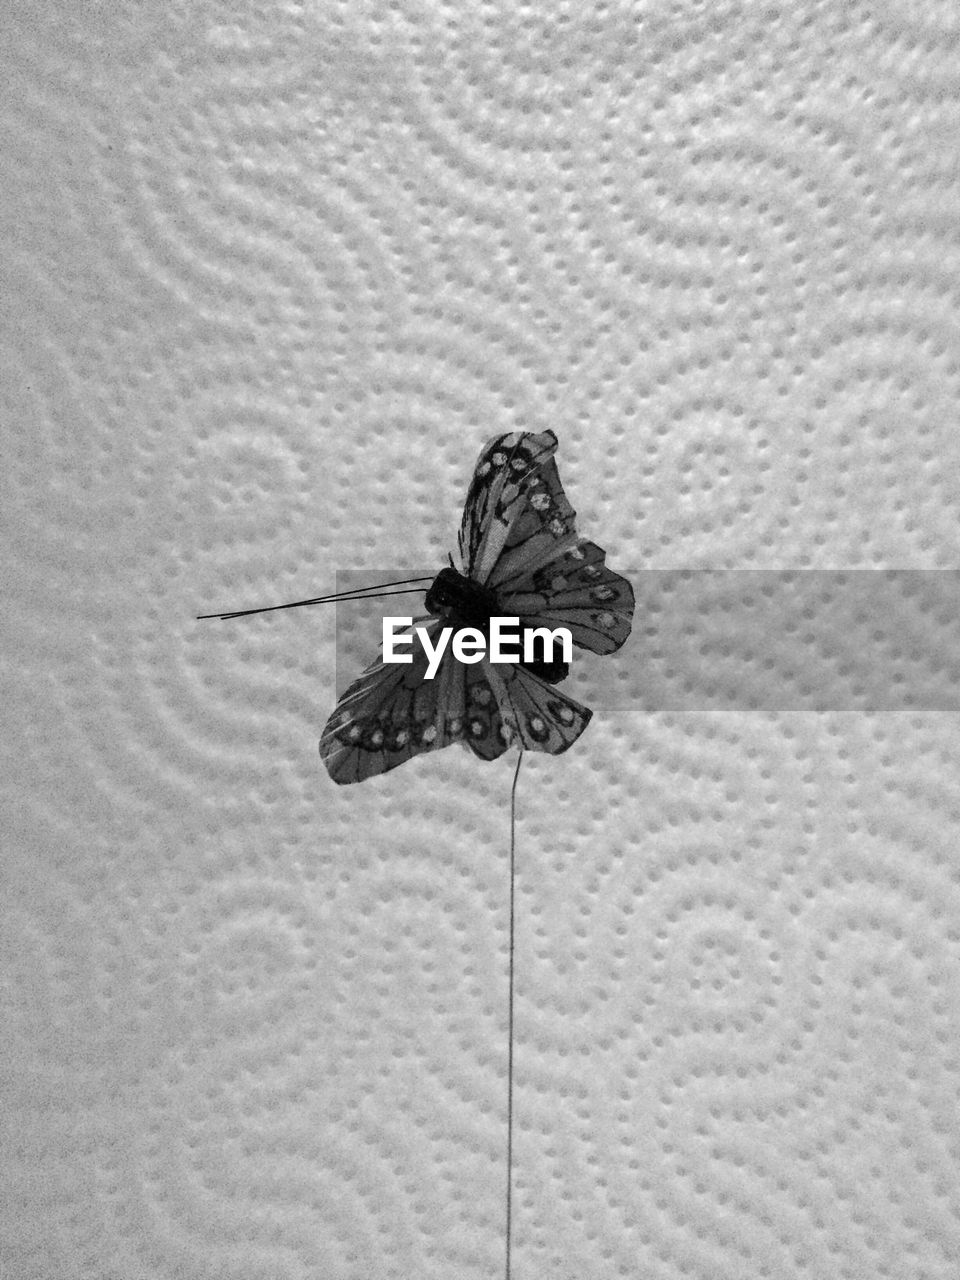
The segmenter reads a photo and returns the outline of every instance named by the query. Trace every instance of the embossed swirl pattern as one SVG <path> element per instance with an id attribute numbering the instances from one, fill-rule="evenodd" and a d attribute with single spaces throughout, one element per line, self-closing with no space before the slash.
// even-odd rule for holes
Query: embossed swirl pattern
<path id="1" fill-rule="evenodd" d="M 516 1276 L 953 1279 L 960 1250 L 958 773 L 956 592 L 948 576 L 862 599 L 805 570 L 955 568 L 960 527 L 960 21 L 948 0 L 841 4 L 327 2 L 174 4 L 31 8 L 12 19 L 0 53 L 5 119 L 2 514 L 10 575 L 3 618 L 11 747 L 5 760 L 4 1078 L 9 1087 L 0 1278 L 214 1276 L 292 1280 L 494 1276 L 502 1265 L 508 772 L 449 750 L 344 797 L 321 775 L 315 741 L 333 702 L 335 617 L 318 610 L 229 624 L 192 622 L 210 608 L 272 603 L 332 589 L 336 569 L 443 565 L 478 444 L 496 431 L 556 429 L 563 477 L 584 527 L 624 570 L 796 570 L 807 597 L 768 596 L 737 574 L 701 593 L 682 576 L 640 589 L 636 636 L 616 661 L 576 663 L 576 694 L 596 711 L 581 752 L 525 762 L 520 786 L 514 1223 Z M 341 618 L 350 664 L 376 644 Z"/>

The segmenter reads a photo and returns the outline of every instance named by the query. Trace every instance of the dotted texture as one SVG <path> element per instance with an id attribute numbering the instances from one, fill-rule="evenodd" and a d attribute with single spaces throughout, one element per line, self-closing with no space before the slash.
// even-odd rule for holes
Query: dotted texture
<path id="1" fill-rule="evenodd" d="M 693 1280 L 954 1280 L 960 1255 L 960 903 L 956 610 L 911 589 L 863 617 L 836 585 L 789 626 L 744 598 L 736 627 L 712 594 L 682 617 L 640 570 L 952 570 L 960 560 L 960 17 L 954 0 L 748 3 L 191 0 L 93 7 L 54 0 L 5 12 L 0 52 L 0 393 L 3 613 L 0 908 L 0 1278 L 10 1280 L 471 1280 L 503 1274 L 509 755 L 490 765 L 454 748 L 343 790 L 323 774 L 316 743 L 336 696 L 335 636 L 344 629 L 359 667 L 377 641 L 321 608 L 223 624 L 192 615 L 331 591 L 337 570 L 442 567 L 479 445 L 498 431 L 556 429 L 560 472 L 583 531 L 638 585 L 636 634 L 615 658 L 578 655 L 566 689 L 595 712 L 584 738 L 562 758 L 526 757 L 518 791 L 514 1278 Z M 908 686 L 952 695 L 886 698 L 870 646 Z"/>

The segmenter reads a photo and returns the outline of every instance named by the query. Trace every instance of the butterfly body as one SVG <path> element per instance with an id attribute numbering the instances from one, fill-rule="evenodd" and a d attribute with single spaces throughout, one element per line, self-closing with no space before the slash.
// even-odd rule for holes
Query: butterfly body
<path id="1" fill-rule="evenodd" d="M 452 568 L 443 568 L 424 597 L 427 613 L 439 619 L 441 623 L 454 629 L 473 628 L 489 639 L 489 622 L 493 616 L 508 616 L 494 591 L 484 587 Z M 534 675 L 550 684 L 557 684 L 569 674 L 569 665 L 562 660 L 521 659 L 519 664 Z M 523 632 L 521 632 L 519 647 L 523 652 Z"/>
<path id="2" fill-rule="evenodd" d="M 425 607 L 428 614 L 439 619 L 446 625 L 457 627 L 474 627 L 486 634 L 491 617 L 500 615 L 501 611 L 496 593 L 460 573 L 451 566 L 440 571 L 425 596 Z"/>
<path id="3" fill-rule="evenodd" d="M 635 603 L 630 583 L 606 567 L 603 549 L 576 536 L 574 511 L 563 491 L 555 463 L 556 435 L 547 433 L 513 433 L 493 438 L 481 451 L 468 492 L 458 542 L 463 571 L 451 567 L 439 571 L 425 597 L 432 644 L 441 627 L 474 628 L 486 636 L 492 616 L 518 617 L 521 636 L 529 629 L 567 627 L 576 646 L 598 653 L 613 653 L 629 635 Z M 426 680 L 427 655 L 415 645 L 411 664 L 396 665 L 377 660 L 345 691 L 319 742 L 321 755 L 334 781 L 348 783 L 390 770 L 411 757 L 460 740 L 482 759 L 495 759 L 512 744 L 557 755 L 579 738 L 593 713 L 555 688 L 569 673 L 568 663 L 541 659 L 511 663 L 459 663 L 448 646 L 434 679 Z"/>

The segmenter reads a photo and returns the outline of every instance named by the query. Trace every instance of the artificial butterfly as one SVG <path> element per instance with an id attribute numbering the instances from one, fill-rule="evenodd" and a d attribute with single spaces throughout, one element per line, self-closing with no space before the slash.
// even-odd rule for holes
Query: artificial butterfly
<path id="1" fill-rule="evenodd" d="M 497 435 L 482 448 L 468 491 L 458 541 L 461 568 L 442 568 L 424 597 L 431 645 L 443 627 L 487 627 L 492 616 L 520 617 L 520 631 L 538 626 L 567 627 L 576 646 L 602 655 L 617 651 L 630 633 L 635 598 L 629 582 L 606 567 L 603 549 L 577 537 L 574 511 L 563 491 L 554 458 L 558 438 L 549 431 Z M 486 656 L 474 666 L 459 662 L 448 645 L 433 680 L 424 680 L 428 660 L 422 645 L 414 644 L 411 664 L 384 663 L 382 653 L 344 693 L 322 733 L 319 752 L 333 781 L 346 785 L 390 770 L 416 755 L 461 741 L 483 760 L 498 758 L 513 742 L 523 748 L 557 755 L 571 746 L 585 729 L 593 713 L 555 688 L 569 673 L 566 662 L 492 663 Z"/>

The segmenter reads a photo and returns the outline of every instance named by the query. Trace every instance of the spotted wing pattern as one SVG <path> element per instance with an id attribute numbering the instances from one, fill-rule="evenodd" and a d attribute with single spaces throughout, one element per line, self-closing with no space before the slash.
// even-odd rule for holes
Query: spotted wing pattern
<path id="1" fill-rule="evenodd" d="M 522 628 L 567 626 L 576 645 L 604 655 L 621 647 L 630 632 L 635 600 L 629 582 L 606 567 L 602 548 L 577 538 L 574 510 L 564 494 L 555 462 L 556 435 L 547 432 L 495 436 L 482 449 L 467 495 L 459 537 L 462 572 L 495 592 L 506 616 L 520 616 Z M 482 759 L 494 760 L 512 744 L 555 755 L 567 750 L 588 725 L 593 713 L 519 664 L 459 663 L 448 644 L 434 679 L 426 681 L 427 655 L 415 635 L 411 664 L 385 664 L 380 656 L 347 690 L 324 729 L 319 751 L 333 780 L 349 784 L 392 769 L 414 756 L 460 741 Z M 434 644 L 441 625 L 434 619 L 427 629 Z"/>
<path id="2" fill-rule="evenodd" d="M 566 751 L 584 731 L 592 716 L 592 711 L 561 692 L 557 687 L 546 683 L 520 665 L 508 664 L 490 664 L 485 661 L 489 683 L 494 693 L 504 726 L 500 736 L 510 742 L 516 742 L 525 749 L 556 755 Z"/>
<path id="3" fill-rule="evenodd" d="M 512 744 L 554 755 L 566 750 L 584 730 L 593 713 L 519 666 L 492 664 L 485 658 L 477 665 L 460 664 L 447 647 L 433 681 L 424 680 L 428 660 L 422 647 L 415 642 L 412 664 L 385 664 L 380 657 L 343 694 L 320 739 L 320 754 L 334 782 L 349 784 L 389 771 L 418 754 L 440 749 L 459 740 L 481 759 L 494 760 Z M 432 642 L 438 627 L 430 627 Z"/>
<path id="4" fill-rule="evenodd" d="M 426 682 L 427 655 L 414 636 L 411 664 L 386 664 L 380 655 L 345 692 L 327 723 L 320 740 L 320 754 L 331 777 L 338 783 L 352 783 L 394 768 L 418 754 L 442 748 L 457 738 L 456 710 L 448 702 L 450 693 L 442 665 L 434 680 Z M 427 628 L 434 643 L 439 624 Z"/>
<path id="5" fill-rule="evenodd" d="M 443 748 L 460 740 L 481 758 L 492 760 L 506 751 L 514 736 L 505 732 L 498 703 L 489 681 L 490 663 L 466 665 L 455 660 L 448 644 L 433 681 L 425 680 L 428 659 L 415 634 L 410 664 L 385 664 L 380 656 L 345 692 L 321 735 L 320 754 L 333 780 L 344 785 L 389 771 L 419 754 Z M 426 628 L 434 646 L 440 626 L 437 621 Z"/>
<path id="6" fill-rule="evenodd" d="M 492 438 L 481 451 L 467 494 L 459 538 L 459 547 L 463 572 L 479 584 L 494 586 L 521 568 L 530 569 L 548 562 L 577 539 L 574 530 L 575 513 L 562 490 L 553 456 L 558 442 L 552 430 L 541 433 L 511 433 Z"/>
<path id="7" fill-rule="evenodd" d="M 503 720 L 501 700 L 497 694 L 493 678 L 494 668 L 485 658 L 480 664 L 462 667 L 451 657 L 449 665 L 460 669 L 465 675 L 464 689 L 463 740 L 480 759 L 492 760 L 503 754 L 514 739 L 514 734 L 508 729 Z"/>
<path id="8" fill-rule="evenodd" d="M 592 542 L 584 541 L 543 566 L 514 576 L 508 585 L 497 590 L 504 616 L 519 616 L 521 627 L 567 627 L 576 646 L 600 654 L 609 654 L 620 648 L 630 633 L 635 605 L 633 589 L 626 579 L 606 567 L 604 550 Z"/>

